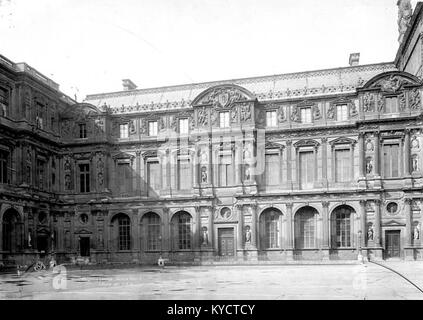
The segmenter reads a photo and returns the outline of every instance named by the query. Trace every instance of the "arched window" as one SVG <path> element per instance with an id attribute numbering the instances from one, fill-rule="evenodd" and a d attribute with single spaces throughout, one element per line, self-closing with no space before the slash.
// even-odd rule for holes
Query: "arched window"
<path id="1" fill-rule="evenodd" d="M 332 215 L 331 223 L 332 225 L 332 247 L 338 248 L 343 247 L 351 247 L 351 228 L 352 224 L 351 221 L 353 209 L 348 206 L 341 206 L 336 208 Z"/>
<path id="2" fill-rule="evenodd" d="M 117 249 L 121 251 L 126 250 L 130 250 L 131 246 L 131 224 L 130 220 L 128 216 L 124 214 L 118 214 L 113 220 L 113 224 L 115 229 L 115 233 L 117 240 L 117 245 L 118 245 Z"/>
<path id="3" fill-rule="evenodd" d="M 144 233 L 146 236 L 146 251 L 154 251 L 161 250 L 161 222 L 160 217 L 156 213 L 150 212 L 143 216 Z"/>
<path id="4" fill-rule="evenodd" d="M 2 231 L 3 237 L 3 251 L 12 252 L 16 251 L 19 245 L 19 241 L 21 233 L 19 222 L 19 214 L 13 209 L 8 209 L 3 216 L 3 227 Z"/>
<path id="5" fill-rule="evenodd" d="M 173 216 L 172 220 L 172 224 L 174 228 L 174 237 L 176 244 L 177 249 L 182 250 L 187 250 L 191 249 L 191 228 L 192 218 L 190 214 L 186 212 L 178 212 Z"/>
<path id="6" fill-rule="evenodd" d="M 314 208 L 306 207 L 299 210 L 295 216 L 295 248 L 298 249 L 315 248 L 316 244 L 316 218 L 317 212 Z"/>
<path id="7" fill-rule="evenodd" d="M 279 210 L 273 209 L 268 209 L 261 214 L 260 220 L 261 228 L 260 228 L 262 248 L 265 249 L 280 248 L 280 223 L 282 214 Z"/>

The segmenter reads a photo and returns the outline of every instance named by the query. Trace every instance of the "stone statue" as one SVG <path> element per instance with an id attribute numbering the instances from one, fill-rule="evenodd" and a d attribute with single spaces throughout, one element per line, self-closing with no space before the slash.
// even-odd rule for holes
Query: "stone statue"
<path id="1" fill-rule="evenodd" d="M 398 15 L 398 24 L 399 36 L 398 40 L 400 44 L 404 41 L 403 40 L 405 34 L 407 30 L 410 25 L 411 18 L 413 12 L 410 0 L 398 0 L 397 2 L 398 10 L 399 8 Z"/>
<path id="2" fill-rule="evenodd" d="M 66 171 L 70 171 L 71 169 L 71 167 L 69 159 L 67 159 L 65 160 L 64 169 Z"/>
<path id="3" fill-rule="evenodd" d="M 285 121 L 286 121 L 284 110 L 284 107 L 281 106 L 278 111 L 278 122 L 281 123 Z"/>
<path id="4" fill-rule="evenodd" d="M 330 106 L 327 112 L 327 118 L 333 120 L 335 117 L 335 105 L 330 105 Z"/>
<path id="5" fill-rule="evenodd" d="M 203 183 L 207 183 L 207 169 L 204 165 L 201 169 L 201 182 Z"/>
<path id="6" fill-rule="evenodd" d="M 208 231 L 207 227 L 203 227 L 202 230 L 202 245 L 208 245 Z"/>
<path id="7" fill-rule="evenodd" d="M 413 236 L 414 240 L 419 240 L 420 238 L 420 228 L 419 224 L 417 225 L 416 225 L 414 229 L 414 233 Z"/>
<path id="8" fill-rule="evenodd" d="M 104 182 L 104 178 L 102 173 L 100 173 L 102 172 L 98 173 L 98 182 L 99 186 L 103 186 Z"/>
<path id="9" fill-rule="evenodd" d="M 65 190 L 70 190 L 72 189 L 71 185 L 72 181 L 71 183 L 71 177 L 68 173 L 66 176 L 65 174 Z"/>
<path id="10" fill-rule="evenodd" d="M 366 172 L 367 174 L 371 174 L 373 169 L 372 160 L 373 159 L 367 159 L 366 164 Z"/>
<path id="11" fill-rule="evenodd" d="M 295 122 L 299 122 L 300 120 L 299 110 L 298 109 L 300 108 L 294 107 L 293 106 L 293 111 L 291 115 L 291 120 Z"/>
<path id="12" fill-rule="evenodd" d="M 247 165 L 245 165 L 245 180 L 248 180 L 246 181 L 250 180 L 251 176 L 250 171 L 250 167 L 247 163 Z"/>
<path id="13" fill-rule="evenodd" d="M 374 238 L 374 229 L 372 224 L 371 227 L 370 225 L 368 229 L 367 236 L 368 240 L 372 240 L 373 242 Z"/>
<path id="14" fill-rule="evenodd" d="M 415 154 L 412 158 L 412 172 L 417 172 L 418 170 L 418 156 L 416 155 Z"/>
<path id="15" fill-rule="evenodd" d="M 251 243 L 251 233 L 250 226 L 246 226 L 245 237 L 245 242 L 247 243 Z"/>

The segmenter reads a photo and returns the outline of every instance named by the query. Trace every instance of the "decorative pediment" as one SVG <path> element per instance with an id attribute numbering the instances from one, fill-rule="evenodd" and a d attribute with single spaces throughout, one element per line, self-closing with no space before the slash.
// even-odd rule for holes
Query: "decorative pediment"
<path id="1" fill-rule="evenodd" d="M 353 145 L 357 142 L 356 140 L 345 137 L 341 137 L 331 141 L 330 143 L 333 147 L 334 145 L 347 144 Z"/>
<path id="2" fill-rule="evenodd" d="M 61 114 L 61 118 L 64 119 L 71 119 L 80 120 L 89 118 L 93 116 L 97 116 L 101 114 L 102 112 L 97 108 L 93 105 L 88 103 L 78 103 L 71 106 L 67 107 L 63 113 Z"/>
<path id="3" fill-rule="evenodd" d="M 153 150 L 149 150 L 151 151 L 146 151 L 142 153 L 142 157 L 145 159 L 146 158 L 150 158 L 157 157 L 157 151 Z"/>
<path id="4" fill-rule="evenodd" d="M 313 147 L 317 148 L 320 144 L 317 141 L 309 139 L 305 139 L 303 140 L 297 141 L 294 145 L 295 148 L 306 147 Z"/>
<path id="5" fill-rule="evenodd" d="M 233 103 L 238 102 L 250 100 L 254 100 L 255 96 L 247 90 L 239 86 L 235 85 L 222 85 L 214 87 L 208 89 L 202 93 L 194 100 L 192 104 L 193 106 L 210 105 L 217 108 L 229 108 Z"/>
<path id="6" fill-rule="evenodd" d="M 411 74 L 405 72 L 393 71 L 389 72 L 383 73 L 376 76 L 371 79 L 364 85 L 363 89 L 378 89 L 384 92 L 391 93 L 395 93 L 401 90 L 405 86 L 416 86 L 422 84 L 418 78 Z"/>
<path id="7" fill-rule="evenodd" d="M 123 152 L 120 152 L 116 154 L 111 157 L 115 160 L 121 160 L 125 159 L 132 160 L 136 157 L 134 155 Z"/>
<path id="8" fill-rule="evenodd" d="M 266 141 L 265 145 L 265 149 L 278 149 L 283 148 L 285 147 L 281 144 L 269 141 Z"/>
<path id="9" fill-rule="evenodd" d="M 92 232 L 86 229 L 79 229 L 75 231 L 75 234 L 80 234 L 78 235 L 85 234 L 92 234 Z"/>
<path id="10" fill-rule="evenodd" d="M 393 220 L 389 220 L 391 221 L 388 221 L 382 224 L 382 226 L 396 226 L 400 227 L 398 226 L 404 227 L 405 225 L 405 223 L 401 223 L 397 221 Z"/>

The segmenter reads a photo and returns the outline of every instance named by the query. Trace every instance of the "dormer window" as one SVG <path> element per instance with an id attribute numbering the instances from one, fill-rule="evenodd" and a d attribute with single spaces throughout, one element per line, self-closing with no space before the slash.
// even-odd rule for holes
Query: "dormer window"
<path id="1" fill-rule="evenodd" d="M 128 138 L 129 136 L 129 125 L 127 124 L 121 124 L 120 127 L 120 136 L 118 137 L 123 138 Z"/>
<path id="2" fill-rule="evenodd" d="M 348 119 L 348 107 L 345 103 L 345 105 L 339 105 L 337 106 L 336 115 L 337 121 L 347 121 Z"/>
<path id="3" fill-rule="evenodd" d="M 83 124 L 79 124 L 79 136 L 82 140 L 83 139 L 87 138 L 87 132 L 86 125 L 85 123 Z"/>
<path id="4" fill-rule="evenodd" d="M 311 107 L 307 107 L 305 108 L 301 108 L 301 123 L 312 123 L 312 111 Z"/>

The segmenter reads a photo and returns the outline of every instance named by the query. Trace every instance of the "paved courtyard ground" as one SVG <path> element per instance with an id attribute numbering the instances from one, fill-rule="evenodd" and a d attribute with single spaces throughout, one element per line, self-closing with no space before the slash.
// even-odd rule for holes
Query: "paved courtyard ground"
<path id="1" fill-rule="evenodd" d="M 31 272 L 20 275 L 4 274 L 0 276 L 0 299 L 154 299 L 169 299 L 173 300 L 200 299 L 246 300 L 250 299 L 265 300 L 306 299 L 352 299 L 356 300 L 371 299 L 423 299 L 423 293 L 397 274 L 374 264 L 367 263 L 359 265 L 299 265 L 224 266 L 168 267 L 162 269 L 151 267 L 116 269 L 101 269 L 89 270 L 73 269 L 38 272 Z M 383 263 L 401 273 L 421 288 L 423 288 L 423 262 L 385 262 Z"/>

